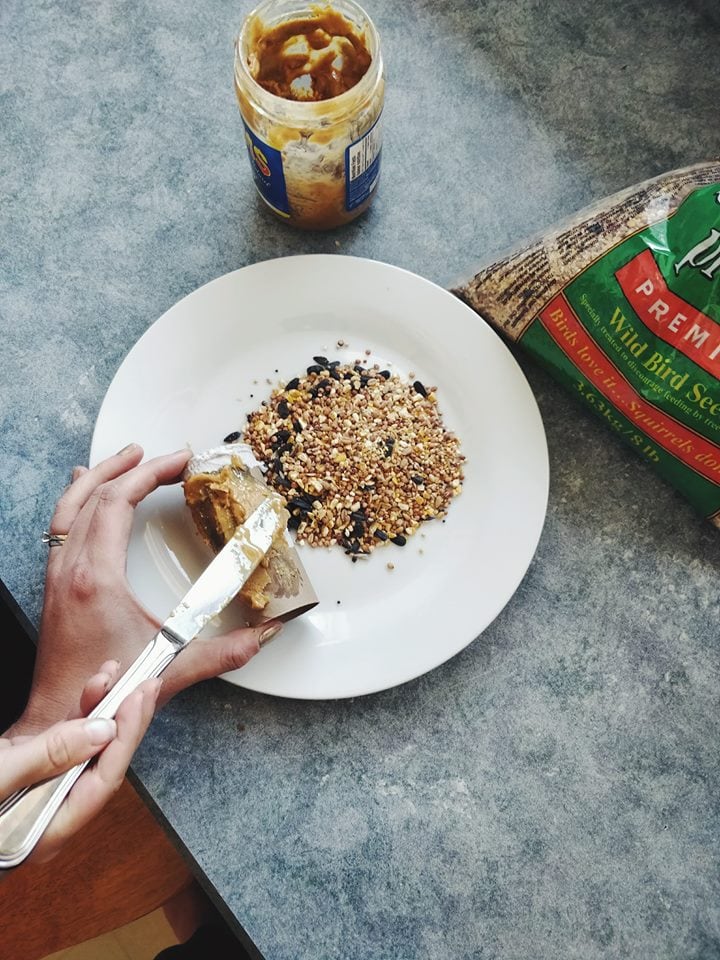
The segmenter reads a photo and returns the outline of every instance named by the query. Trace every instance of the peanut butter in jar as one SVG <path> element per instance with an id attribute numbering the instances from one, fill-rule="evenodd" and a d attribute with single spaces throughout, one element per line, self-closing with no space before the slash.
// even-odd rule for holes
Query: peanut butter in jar
<path id="1" fill-rule="evenodd" d="M 265 0 L 246 19 L 236 45 L 235 86 L 245 130 L 245 138 L 258 193 L 274 213 L 291 224 L 306 229 L 329 229 L 352 221 L 368 208 L 375 194 L 380 172 L 384 83 L 379 37 L 367 14 L 352 0 L 335 0 L 329 4 L 303 6 L 302 0 Z"/>

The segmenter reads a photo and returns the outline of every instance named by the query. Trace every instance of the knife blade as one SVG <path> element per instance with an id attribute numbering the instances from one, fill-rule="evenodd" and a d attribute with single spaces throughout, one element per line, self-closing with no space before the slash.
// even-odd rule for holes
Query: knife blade
<path id="1" fill-rule="evenodd" d="M 283 522 L 283 507 L 281 499 L 273 494 L 262 502 L 216 556 L 178 604 L 154 637 L 106 696 L 88 717 L 113 719 L 122 701 L 145 680 L 158 676 L 210 621 L 231 602 L 264 558 Z M 28 857 L 89 760 L 56 777 L 33 786 L 21 789 L 0 804 L 0 869 L 14 867 Z"/>

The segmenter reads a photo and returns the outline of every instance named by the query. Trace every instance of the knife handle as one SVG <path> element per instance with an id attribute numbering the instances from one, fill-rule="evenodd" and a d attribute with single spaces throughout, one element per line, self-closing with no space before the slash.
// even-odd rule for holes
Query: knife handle
<path id="1" fill-rule="evenodd" d="M 0 869 L 14 867 L 23 861 L 33 849 L 74 784 L 90 761 L 85 761 L 62 774 L 33 786 L 20 789 L 0 804 Z M 159 676 L 183 647 L 183 642 L 164 627 L 145 648 L 99 704 L 89 713 L 89 718 L 113 719 L 124 699 L 146 680 Z"/>

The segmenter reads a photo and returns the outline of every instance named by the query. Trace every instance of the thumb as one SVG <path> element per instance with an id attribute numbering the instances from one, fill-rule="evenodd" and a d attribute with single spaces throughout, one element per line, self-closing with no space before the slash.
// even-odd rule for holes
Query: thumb
<path id="1" fill-rule="evenodd" d="M 7 796 L 22 787 L 28 786 L 62 773 L 96 755 L 115 737 L 117 730 L 115 720 L 97 719 L 76 719 L 55 724 L 44 732 L 12 745 L 3 752 L 0 773 L 0 796 Z"/>
<path id="2" fill-rule="evenodd" d="M 177 692 L 199 681 L 212 678 L 245 666 L 261 647 L 279 632 L 284 624 L 273 620 L 256 627 L 241 628 L 222 635 L 190 644 L 170 668 L 161 692 L 161 699 L 163 703 Z"/>

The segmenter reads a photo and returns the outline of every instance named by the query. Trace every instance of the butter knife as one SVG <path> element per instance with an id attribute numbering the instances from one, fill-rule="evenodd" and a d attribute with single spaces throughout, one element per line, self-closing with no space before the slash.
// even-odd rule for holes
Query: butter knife
<path id="1" fill-rule="evenodd" d="M 105 697 L 90 714 L 90 718 L 113 718 L 124 699 L 144 681 L 158 676 L 210 621 L 230 603 L 257 567 L 269 549 L 282 523 L 283 509 L 280 499 L 273 495 L 263 501 L 217 555 L 173 611 L 155 636 Z M 90 761 L 87 761 L 56 777 L 17 791 L 0 804 L 0 869 L 14 867 L 29 855 L 79 776 Z"/>

